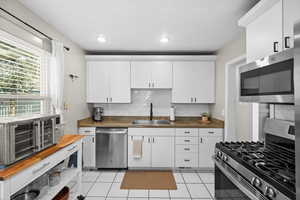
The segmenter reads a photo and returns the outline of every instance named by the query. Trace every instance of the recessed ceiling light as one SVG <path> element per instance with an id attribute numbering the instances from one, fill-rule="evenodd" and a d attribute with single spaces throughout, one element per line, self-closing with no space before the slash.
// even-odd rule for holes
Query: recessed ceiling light
<path id="1" fill-rule="evenodd" d="M 106 42 L 106 39 L 104 35 L 99 35 L 97 39 L 99 41 L 97 42 L 104 43 Z"/>
<path id="2" fill-rule="evenodd" d="M 169 38 L 165 36 L 163 36 L 160 40 L 161 43 L 168 43 L 169 42 Z"/>

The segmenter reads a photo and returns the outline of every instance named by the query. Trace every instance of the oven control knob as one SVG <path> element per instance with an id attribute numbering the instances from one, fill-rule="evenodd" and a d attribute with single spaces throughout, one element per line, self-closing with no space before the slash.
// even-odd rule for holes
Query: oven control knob
<path id="1" fill-rule="evenodd" d="M 276 197 L 276 193 L 274 189 L 270 187 L 266 186 L 264 194 L 265 195 L 270 198 L 275 198 Z"/>
<path id="2" fill-rule="evenodd" d="M 262 185 L 261 180 L 257 178 L 256 178 L 254 182 L 254 186 L 259 187 Z"/>
<path id="3" fill-rule="evenodd" d="M 223 155 L 223 161 L 228 161 L 228 156 L 227 155 Z"/>
<path id="4" fill-rule="evenodd" d="M 222 158 L 222 152 L 219 151 L 217 154 L 218 157 L 221 158 Z"/>

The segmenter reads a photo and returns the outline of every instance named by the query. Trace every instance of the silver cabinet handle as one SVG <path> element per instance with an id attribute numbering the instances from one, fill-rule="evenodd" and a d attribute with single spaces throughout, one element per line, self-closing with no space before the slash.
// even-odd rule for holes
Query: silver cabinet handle
<path id="1" fill-rule="evenodd" d="M 149 88 L 151 88 L 151 83 L 149 82 L 148 86 L 149 84 Z"/>
<path id="2" fill-rule="evenodd" d="M 190 134 L 190 131 L 186 131 L 183 133 L 187 134 Z"/>
<path id="3" fill-rule="evenodd" d="M 203 143 L 203 139 L 201 137 L 200 139 L 200 143 Z"/>
<path id="4" fill-rule="evenodd" d="M 212 131 L 207 132 L 210 134 L 214 134 L 214 132 Z"/>
<path id="5" fill-rule="evenodd" d="M 154 88 L 154 81 L 152 84 L 152 88 Z"/>
<path id="6" fill-rule="evenodd" d="M 155 142 L 153 137 L 152 140 L 153 144 Z"/>
<path id="7" fill-rule="evenodd" d="M 51 163 L 49 162 L 44 164 L 41 166 L 41 167 L 35 170 L 34 169 L 32 173 L 35 174 L 37 173 L 46 167 Z"/>
<path id="8" fill-rule="evenodd" d="M 190 148 L 184 148 L 185 151 L 190 151 Z"/>
<path id="9" fill-rule="evenodd" d="M 190 140 L 184 140 L 184 142 L 190 142 Z"/>
<path id="10" fill-rule="evenodd" d="M 148 143 L 150 143 L 150 138 L 148 138 Z"/>
<path id="11" fill-rule="evenodd" d="M 191 101 L 193 104 L 193 98 L 191 96 Z"/>
<path id="12" fill-rule="evenodd" d="M 190 160 L 188 159 L 184 159 L 185 162 L 190 162 Z"/>
<path id="13" fill-rule="evenodd" d="M 88 130 L 83 131 L 86 133 L 90 133 L 92 131 Z"/>
<path id="14" fill-rule="evenodd" d="M 95 139 L 96 138 L 92 137 L 92 142 L 95 143 Z"/>
<path id="15" fill-rule="evenodd" d="M 110 102 L 112 102 L 112 97 L 110 97 Z"/>
<path id="16" fill-rule="evenodd" d="M 195 96 L 194 101 L 195 102 L 197 102 L 197 98 Z"/>
<path id="17" fill-rule="evenodd" d="M 108 102 L 109 98 L 107 96 L 106 101 L 107 102 Z"/>

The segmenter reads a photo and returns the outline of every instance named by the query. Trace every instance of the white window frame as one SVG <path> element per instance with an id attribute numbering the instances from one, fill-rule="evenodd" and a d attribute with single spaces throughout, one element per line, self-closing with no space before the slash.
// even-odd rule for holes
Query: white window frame
<path id="1" fill-rule="evenodd" d="M 0 94 L 0 101 L 3 100 L 7 100 L 11 99 L 18 100 L 39 100 L 43 101 L 41 109 L 41 113 L 45 113 L 50 111 L 49 105 L 50 105 L 49 89 L 48 66 L 49 62 L 48 61 L 51 55 L 50 53 L 27 42 L 12 35 L 4 31 L 0 30 L 0 40 L 10 44 L 14 45 L 30 52 L 32 52 L 38 55 L 42 55 L 41 57 L 40 64 L 41 68 L 40 69 L 40 95 L 24 95 L 4 94 Z M 42 43 L 43 42 L 40 38 L 33 36 L 35 40 Z"/>

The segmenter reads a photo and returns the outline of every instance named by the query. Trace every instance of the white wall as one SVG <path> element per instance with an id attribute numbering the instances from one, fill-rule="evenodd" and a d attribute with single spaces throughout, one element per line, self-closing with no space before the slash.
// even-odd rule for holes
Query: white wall
<path id="1" fill-rule="evenodd" d="M 230 42 L 222 48 L 217 52 L 216 69 L 216 103 L 211 106 L 212 114 L 213 117 L 224 120 L 225 98 L 225 65 L 230 61 L 245 54 L 246 54 L 246 36 L 245 31 L 242 31 L 240 35 L 238 35 L 236 39 Z M 251 140 L 252 122 L 248 117 L 251 116 L 252 108 L 251 104 L 245 103 L 240 103 L 238 108 L 237 115 L 240 123 L 236 123 L 237 125 L 237 140 Z"/>
<path id="2" fill-rule="evenodd" d="M 50 25 L 45 22 L 39 17 L 26 8 L 16 0 L 0 0 L 0 6 L 33 26 L 43 32 L 55 39 L 64 43 L 64 45 L 70 47 L 71 50 L 65 52 L 65 91 L 64 98 L 68 109 L 65 112 L 65 118 L 66 124 L 65 133 L 77 133 L 77 120 L 89 116 L 89 114 L 85 100 L 85 86 L 86 82 L 85 79 L 86 75 L 85 68 L 85 62 L 84 53 L 82 49 L 63 35 Z M 68 76 L 70 73 L 78 75 L 80 78 L 72 82 Z"/>
<path id="3" fill-rule="evenodd" d="M 171 103 L 171 90 L 132 90 L 131 96 L 132 100 L 132 104 L 96 104 L 93 106 L 100 106 L 104 107 L 104 115 L 107 116 L 149 116 L 150 110 L 150 103 L 153 102 L 153 116 L 169 116 L 169 114 Z M 176 116 L 200 116 L 204 112 L 209 112 L 209 104 L 174 104 L 176 108 Z"/>

